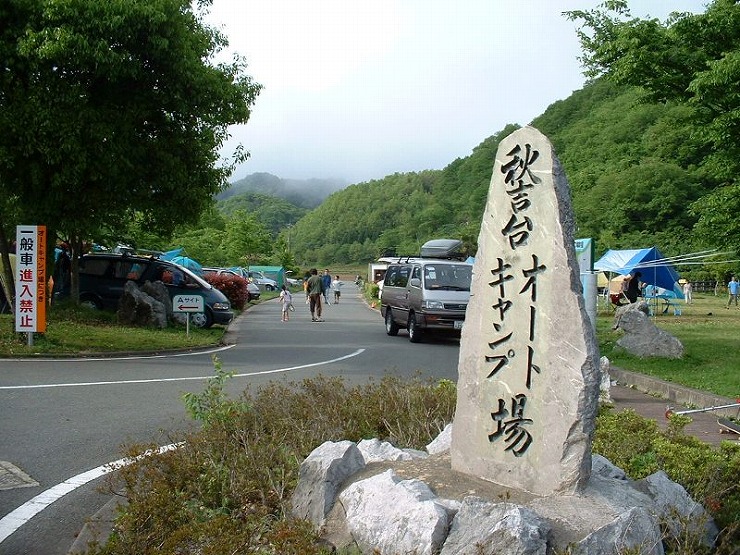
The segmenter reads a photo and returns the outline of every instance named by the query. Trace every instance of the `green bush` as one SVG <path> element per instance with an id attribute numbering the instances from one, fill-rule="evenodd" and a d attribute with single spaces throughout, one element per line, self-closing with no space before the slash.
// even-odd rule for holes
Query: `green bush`
<path id="1" fill-rule="evenodd" d="M 455 385 L 447 381 L 436 383 L 390 377 L 361 386 L 348 387 L 342 379 L 320 377 L 297 383 L 288 382 L 270 383 L 255 394 L 246 391 L 239 400 L 229 399 L 222 390 L 227 375 L 216 361 L 216 375 L 202 394 L 188 394 L 185 399 L 189 413 L 204 426 L 182 438 L 185 443 L 180 449 L 144 458 L 120 470 L 109 487 L 124 490 L 128 503 L 117 520 L 116 532 L 104 546 L 93 546 L 88 553 L 109 554 L 243 553 L 312 555 L 326 552 L 306 522 L 297 522 L 289 517 L 288 500 L 297 483 L 300 462 L 316 447 L 325 441 L 354 440 L 378 437 L 400 446 L 422 448 L 436 437 L 453 416 L 455 401 Z M 133 446 L 127 454 L 132 457 L 152 446 Z"/>

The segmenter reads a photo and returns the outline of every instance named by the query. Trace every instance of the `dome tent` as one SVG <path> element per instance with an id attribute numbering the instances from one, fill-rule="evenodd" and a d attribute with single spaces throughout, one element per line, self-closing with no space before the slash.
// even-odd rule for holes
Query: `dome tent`
<path id="1" fill-rule="evenodd" d="M 634 271 L 641 271 L 640 281 L 670 291 L 678 298 L 684 299 L 682 287 L 678 282 L 679 276 L 674 267 L 660 252 L 655 246 L 651 248 L 624 250 L 609 250 L 593 265 L 596 271 L 610 272 L 622 275 L 630 274 Z"/>

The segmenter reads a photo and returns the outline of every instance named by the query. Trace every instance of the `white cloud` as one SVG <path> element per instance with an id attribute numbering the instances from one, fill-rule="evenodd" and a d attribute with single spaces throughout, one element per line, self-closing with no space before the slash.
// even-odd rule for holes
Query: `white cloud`
<path id="1" fill-rule="evenodd" d="M 227 153 L 240 142 L 253 156 L 237 170 L 234 180 L 254 172 L 269 172 L 285 178 L 338 177 L 354 182 L 380 178 L 392 173 L 442 168 L 457 157 L 464 157 L 485 138 L 501 130 L 508 123 L 526 124 L 552 104 L 583 86 L 575 25 L 562 16 L 562 11 L 594 8 L 600 0 L 377 0 L 358 2 L 347 0 L 214 0 L 209 21 L 224 28 L 233 50 L 247 57 L 250 74 L 265 87 L 258 99 L 249 124 L 232 128 L 233 139 L 224 147 Z M 630 2 L 634 16 L 665 18 L 670 10 L 705 11 L 701 0 L 643 0 Z"/>

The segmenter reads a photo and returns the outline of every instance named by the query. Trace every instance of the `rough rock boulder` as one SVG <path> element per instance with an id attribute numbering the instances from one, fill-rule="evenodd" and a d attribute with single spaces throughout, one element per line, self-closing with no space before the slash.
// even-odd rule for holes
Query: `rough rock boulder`
<path id="1" fill-rule="evenodd" d="M 661 357 L 674 359 L 682 358 L 684 350 L 682 343 L 676 338 L 667 332 L 659 328 L 651 321 L 647 304 L 643 301 L 626 305 L 618 308 L 615 317 L 614 329 L 621 329 L 626 334 L 618 340 L 616 344 L 633 354 L 641 358 L 652 357 Z"/>

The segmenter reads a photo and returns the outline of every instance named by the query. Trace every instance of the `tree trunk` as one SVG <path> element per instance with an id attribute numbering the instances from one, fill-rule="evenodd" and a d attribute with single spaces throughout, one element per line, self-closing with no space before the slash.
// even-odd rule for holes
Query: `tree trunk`
<path id="1" fill-rule="evenodd" d="M 74 304 L 79 304 L 79 261 L 82 254 L 82 240 L 77 234 L 73 234 L 70 239 L 69 245 L 70 249 L 71 266 L 70 279 L 70 298 Z"/>
<path id="2" fill-rule="evenodd" d="M 3 286 L 3 291 L 7 300 L 10 311 L 12 315 L 14 312 L 13 308 L 15 299 L 15 283 L 13 270 L 10 264 L 9 251 L 9 244 L 6 237 L 2 221 L 0 221 L 0 255 L 2 262 L 3 278 L 0 282 Z"/>

